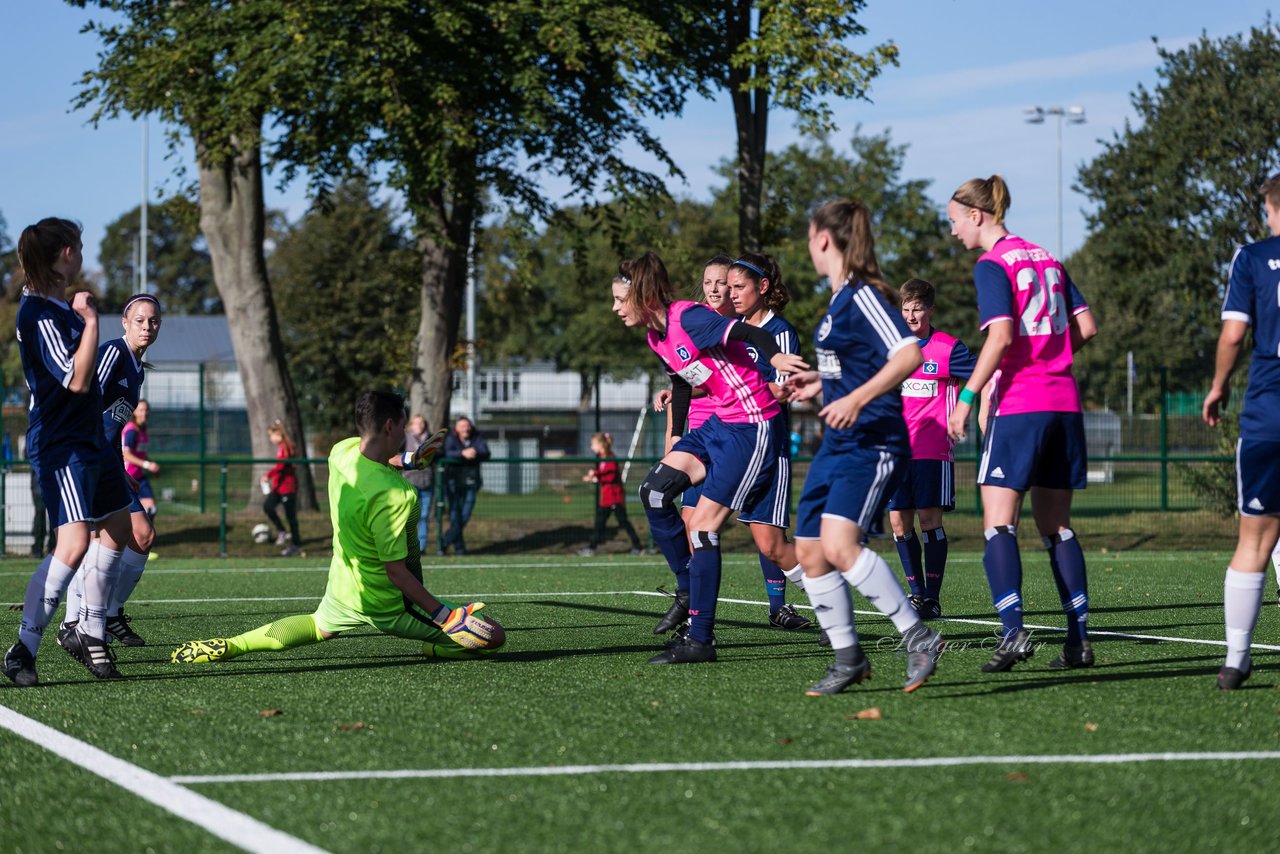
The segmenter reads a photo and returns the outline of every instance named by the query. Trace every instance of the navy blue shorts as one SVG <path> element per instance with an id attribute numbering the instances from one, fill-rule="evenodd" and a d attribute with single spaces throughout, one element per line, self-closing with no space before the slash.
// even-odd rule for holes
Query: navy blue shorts
<path id="1" fill-rule="evenodd" d="M 1023 492 L 1035 486 L 1053 489 L 1084 490 L 1087 485 L 1087 454 L 1082 412 L 1035 412 L 990 416 L 977 481 L 981 485 L 1001 486 Z"/>
<path id="2" fill-rule="evenodd" d="M 810 465 L 798 507 L 795 534 L 798 539 L 819 539 L 822 518 L 829 517 L 855 522 L 866 535 L 883 533 L 883 513 L 890 494 L 895 491 L 906 467 L 906 460 L 898 454 L 874 448 L 855 448 L 829 453 L 824 446 Z"/>
<path id="3" fill-rule="evenodd" d="M 148 478 L 143 477 L 137 480 L 138 486 L 138 491 L 130 491 L 131 500 L 130 507 L 130 513 L 144 513 L 147 511 L 140 500 L 144 498 L 154 499 L 154 495 Z"/>
<path id="4" fill-rule="evenodd" d="M 69 523 L 100 520 L 131 505 L 122 463 L 111 447 L 107 452 L 88 449 L 76 449 L 62 455 L 54 463 L 46 464 L 37 458 L 32 461 L 52 526 L 56 528 Z"/>
<path id="5" fill-rule="evenodd" d="M 738 521 L 747 524 L 762 524 L 786 529 L 790 524 L 789 509 L 791 494 L 791 468 L 790 467 L 789 441 L 779 447 L 775 468 L 776 475 L 768 485 L 767 490 L 753 510 L 744 510 L 738 517 Z"/>
<path id="6" fill-rule="evenodd" d="M 954 472 L 954 462 L 941 460 L 913 460 L 905 466 L 906 472 L 897 489 L 889 499 L 888 510 L 899 510 L 940 508 L 947 512 L 953 510 L 955 505 Z"/>
<path id="7" fill-rule="evenodd" d="M 1280 515 L 1280 442 L 1241 438 L 1237 444 L 1237 481 L 1238 507 L 1242 515 L 1255 516 L 1269 516 Z"/>
<path id="8" fill-rule="evenodd" d="M 755 513 L 764 500 L 777 474 L 777 458 L 787 441 L 784 419 L 780 415 L 765 422 L 727 424 L 714 415 L 699 427 L 680 439 L 671 450 L 695 455 L 706 467 L 707 475 L 702 484 L 702 496 L 739 512 Z"/>
<path id="9" fill-rule="evenodd" d="M 682 508 L 691 508 L 695 507 L 702 494 L 703 483 L 696 484 L 698 485 L 691 486 L 682 493 L 681 500 L 681 504 Z"/>

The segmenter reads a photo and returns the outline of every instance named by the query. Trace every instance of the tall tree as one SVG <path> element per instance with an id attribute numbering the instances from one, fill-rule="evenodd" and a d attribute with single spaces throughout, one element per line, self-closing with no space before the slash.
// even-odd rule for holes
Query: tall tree
<path id="1" fill-rule="evenodd" d="M 89 22 L 84 29 L 97 34 L 103 44 L 98 67 L 85 73 L 76 106 L 93 108 L 92 122 L 126 113 L 136 116 L 155 112 L 173 128 L 168 141 L 173 148 L 186 136 L 195 144 L 200 204 L 200 228 L 207 242 L 215 282 L 223 302 L 245 392 L 255 457 L 274 455 L 266 430 L 272 418 L 282 417 L 290 431 L 305 447 L 305 435 L 284 353 L 275 306 L 268 283 L 264 246 L 266 218 L 263 194 L 263 122 L 289 93 L 308 84 L 297 46 L 305 9 L 283 0 L 247 0 L 235 3 L 173 3 L 160 0 L 68 0 L 73 6 L 95 5 L 116 14 L 109 22 Z M 300 499 L 307 508 L 316 506 L 310 470 L 300 469 Z"/>
<path id="2" fill-rule="evenodd" d="M 176 196 L 148 207 L 147 273 L 149 282 L 167 314 L 221 314 L 222 303 L 215 286 L 209 254 L 199 229 L 199 206 L 183 196 Z M 119 311 L 138 286 L 138 256 L 137 245 L 140 226 L 140 206 L 127 212 L 107 226 L 99 253 L 105 279 L 101 309 L 111 312 Z"/>
<path id="3" fill-rule="evenodd" d="M 1090 235 L 1084 247 L 1071 259 L 1069 268 L 1101 320 L 1098 341 L 1082 353 L 1084 388 L 1094 402 L 1123 400 L 1125 352 L 1132 349 L 1143 373 L 1134 390 L 1141 403 L 1153 403 L 1157 387 L 1151 367 L 1166 366 L 1175 388 L 1203 391 L 1213 371 L 1213 352 L 1228 264 L 1236 246 L 1268 235 L 1257 187 L 1280 167 L 1280 26 L 1270 22 L 1245 34 L 1216 39 L 1205 36 L 1181 50 L 1160 49 L 1159 82 L 1152 91 L 1140 86 L 1131 98 L 1138 120 L 1114 135 L 1097 158 L 1081 170 L 1078 186 L 1098 206 L 1088 217 Z"/>
<path id="4" fill-rule="evenodd" d="M 671 173 L 675 167 L 640 118 L 677 111 L 692 80 L 692 71 L 678 60 L 670 31 L 696 13 L 678 0 L 563 0 L 455 0 L 446 4 L 414 0 L 357 0 L 325 6 L 323 14 L 300 21 L 299 43 L 308 45 L 313 78 L 326 81 L 325 87 L 313 86 L 280 119 L 286 132 L 284 157 L 294 163 L 307 165 L 322 184 L 359 166 L 390 165 L 388 183 L 404 194 L 421 259 L 415 366 L 408 384 L 411 406 L 437 424 L 448 415 L 452 355 L 456 347 L 470 250 L 485 194 L 540 217 L 554 208 L 539 182 L 549 178 L 563 185 L 568 196 L 586 198 L 595 193 L 662 192 L 660 180 L 619 156 L 620 145 L 629 139 Z"/>
<path id="5" fill-rule="evenodd" d="M 326 205 L 312 208 L 296 226 L 278 238 L 268 264 L 290 370 L 299 388 L 299 405 L 310 428 L 328 433 L 350 434 L 352 419 L 352 390 L 373 387 L 395 387 L 408 375 L 417 318 L 405 308 L 405 294 L 412 292 L 418 273 L 417 254 L 411 241 L 395 222 L 396 213 L 388 203 L 373 200 L 368 183 L 354 179 L 339 186 Z"/>
<path id="6" fill-rule="evenodd" d="M 868 32 L 857 20 L 867 0 L 711 0 L 703 6 L 707 18 L 694 23 L 696 31 L 683 38 L 700 81 L 709 81 L 730 94 L 733 105 L 737 145 L 735 168 L 737 181 L 738 241 L 743 250 L 758 250 L 762 244 L 762 219 L 769 113 L 774 105 L 795 112 L 800 128 L 808 133 L 825 135 L 835 129 L 831 99 L 867 99 L 871 82 L 886 65 L 897 65 L 898 48 L 891 42 L 876 45 L 864 54 L 855 52 L 847 42 Z M 704 26 L 707 19 L 713 23 L 710 38 Z"/>

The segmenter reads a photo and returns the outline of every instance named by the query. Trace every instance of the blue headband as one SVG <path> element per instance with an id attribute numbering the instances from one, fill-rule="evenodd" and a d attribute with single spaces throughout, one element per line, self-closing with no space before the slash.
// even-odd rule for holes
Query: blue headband
<path id="1" fill-rule="evenodd" d="M 739 266 L 744 267 L 754 272 L 762 278 L 768 279 L 769 275 L 763 270 L 751 263 L 741 259 L 737 259 L 729 266 Z"/>

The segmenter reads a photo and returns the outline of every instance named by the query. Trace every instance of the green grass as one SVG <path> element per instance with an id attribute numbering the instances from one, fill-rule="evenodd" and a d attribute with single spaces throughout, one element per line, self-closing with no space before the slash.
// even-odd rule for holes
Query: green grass
<path id="1" fill-rule="evenodd" d="M 509 632 L 507 647 L 488 662 L 434 662 L 421 659 L 413 642 L 361 633 L 319 645 L 208 666 L 173 667 L 167 653 L 185 639 L 238 633 L 283 615 L 311 611 L 325 584 L 321 561 L 160 559 L 149 568 L 130 607 L 148 648 L 120 651 L 121 683 L 96 683 L 48 638 L 39 660 L 42 687 L 26 691 L 0 685 L 0 704 L 160 775 L 543 767 L 569 765 L 1280 750 L 1280 655 L 1256 653 L 1254 677 L 1242 691 L 1222 695 L 1212 684 L 1224 650 L 1204 642 L 1222 639 L 1222 553 L 1089 553 L 1097 668 L 1063 673 L 1047 669 L 1062 635 L 1040 631 L 1037 657 L 1008 674 L 981 674 L 993 617 L 978 554 L 961 552 L 949 568 L 941 629 L 952 642 L 933 681 L 912 696 L 901 693 L 904 658 L 877 646 L 896 637 L 887 619 L 860 614 L 859 631 L 873 661 L 874 679 L 835 698 L 803 697 L 830 659 L 811 632 L 786 634 L 765 628 L 763 605 L 721 603 L 718 664 L 661 668 L 644 665 L 658 645 L 650 630 L 665 601 L 638 594 L 670 579 L 658 559 L 479 558 L 428 565 L 428 585 L 440 594 L 484 595 Z M 335 853 L 482 845 L 488 850 L 637 851 L 701 847 L 707 850 L 959 850 L 1262 850 L 1273 846 L 1275 760 L 1038 765 L 1016 759 L 987 766 L 714 770 L 480 778 L 194 783 L 189 788 Z M 229 850 L 213 836 L 1 730 L 0 851 L 72 849 L 93 837 L 104 850 Z M 1042 555 L 1027 550 L 1027 623 L 1064 624 Z M 763 588 L 753 558 L 729 556 L 721 598 L 761 601 Z M 31 563 L 10 560 L 0 570 L 0 603 L 20 601 Z M 1270 583 L 1256 640 L 1275 644 L 1280 621 Z M 0 610 L 0 637 L 11 643 L 19 614 Z M 1101 632 L 1154 635 L 1185 640 L 1136 640 Z M 882 720 L 852 717 L 874 706 Z"/>

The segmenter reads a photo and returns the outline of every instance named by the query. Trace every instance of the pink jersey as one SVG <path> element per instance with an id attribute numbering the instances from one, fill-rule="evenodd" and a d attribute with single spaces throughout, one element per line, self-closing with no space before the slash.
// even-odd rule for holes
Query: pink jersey
<path id="1" fill-rule="evenodd" d="M 704 305 L 689 301 L 678 301 L 669 306 L 665 336 L 652 329 L 648 334 L 648 344 L 666 365 L 670 373 L 681 376 L 690 386 L 704 388 L 713 407 L 710 412 L 726 423 L 759 423 L 779 415 L 780 408 L 744 343 L 727 339 L 729 330 L 736 320 L 722 317 L 723 325 L 716 322 L 717 315 Z M 685 312 L 698 308 L 698 334 L 707 346 L 700 349 L 682 322 Z M 712 343 L 707 336 L 708 330 L 718 330 L 718 339 Z"/>
<path id="2" fill-rule="evenodd" d="M 967 354 L 962 344 L 950 335 L 934 329 L 922 346 L 923 364 L 901 384 L 902 413 L 908 429 L 912 460 L 953 461 L 952 443 L 947 434 L 948 419 L 955 405 L 961 383 L 971 373 L 972 365 L 967 366 L 970 370 L 958 376 L 952 372 L 952 356 L 958 345 Z"/>
<path id="3" fill-rule="evenodd" d="M 686 432 L 696 429 L 706 422 L 716 410 L 716 403 L 710 396 L 694 397 L 690 403 Z"/>
<path id="4" fill-rule="evenodd" d="M 1008 235 L 981 256 L 978 263 L 993 262 L 1003 270 L 1012 291 L 1014 339 L 999 365 L 1000 375 L 993 397 L 993 413 L 1002 415 L 1035 412 L 1080 412 L 1079 394 L 1071 370 L 1073 358 L 1069 329 L 1070 297 L 1066 291 L 1066 276 L 1062 265 L 1046 250 L 1014 235 Z M 1000 317 L 986 317 L 984 327 Z"/>
<path id="5" fill-rule="evenodd" d="M 146 460 L 148 456 L 148 450 L 149 442 L 146 427 L 141 427 L 135 422 L 129 421 L 121 431 L 121 442 L 122 448 L 127 448 L 137 457 Z M 146 478 L 146 471 L 139 466 L 125 461 L 125 471 L 136 480 Z"/>

